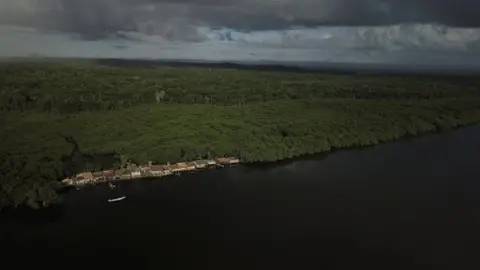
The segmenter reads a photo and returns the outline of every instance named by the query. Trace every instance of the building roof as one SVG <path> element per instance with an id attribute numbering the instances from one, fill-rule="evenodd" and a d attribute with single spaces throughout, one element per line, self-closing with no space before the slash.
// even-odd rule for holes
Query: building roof
<path id="1" fill-rule="evenodd" d="M 219 157 L 221 158 L 217 158 L 216 160 L 221 163 L 225 163 L 238 162 L 239 160 L 239 159 L 232 157 Z"/>
<path id="2" fill-rule="evenodd" d="M 103 175 L 106 176 L 113 176 L 114 175 L 114 171 L 112 170 L 105 170 L 104 172 L 103 170 Z"/>
<path id="3" fill-rule="evenodd" d="M 120 169 L 115 171 L 115 175 L 118 176 L 125 174 L 128 174 L 128 171 L 125 169 Z"/>
<path id="4" fill-rule="evenodd" d="M 90 179 L 94 178 L 91 172 L 82 172 L 84 173 L 80 173 L 76 175 L 77 178 Z"/>
<path id="5" fill-rule="evenodd" d="M 169 169 L 167 165 L 161 164 L 159 165 L 152 165 L 151 168 L 152 171 L 158 171 L 167 170 Z"/>
<path id="6" fill-rule="evenodd" d="M 184 162 L 180 162 L 176 164 L 178 167 L 179 168 L 183 168 L 187 167 L 187 164 Z"/>
<path id="7" fill-rule="evenodd" d="M 63 183 L 71 183 L 74 181 L 70 178 L 66 178 L 61 181 Z"/>
<path id="8" fill-rule="evenodd" d="M 178 169 L 179 168 L 178 164 L 169 164 L 171 165 L 167 165 L 170 170 Z"/>
<path id="9" fill-rule="evenodd" d="M 101 172 L 93 172 L 92 175 L 94 178 L 102 177 L 103 175 L 103 173 Z"/>
<path id="10" fill-rule="evenodd" d="M 229 162 L 229 159 L 228 158 L 220 157 L 221 158 L 217 158 L 216 160 L 221 163 Z"/>
<path id="11" fill-rule="evenodd" d="M 207 160 L 197 160 L 193 162 L 194 164 L 199 165 L 207 165 L 209 164 Z"/>

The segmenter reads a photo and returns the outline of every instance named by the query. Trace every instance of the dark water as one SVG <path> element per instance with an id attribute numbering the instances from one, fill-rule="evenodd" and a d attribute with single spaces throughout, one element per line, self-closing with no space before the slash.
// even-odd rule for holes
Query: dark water
<path id="1" fill-rule="evenodd" d="M 3 218 L 0 225 L 2 252 L 2 260 L 11 259 L 17 267 L 22 263 L 40 266 L 53 266 L 59 263 L 85 267 L 127 267 L 157 269 L 193 268 L 198 269 L 354 269 L 480 269 L 478 255 L 480 251 L 480 125 L 449 133 L 382 145 L 368 149 L 340 151 L 321 159 L 302 160 L 273 167 L 238 167 L 152 181 L 121 182 L 113 193 L 105 187 L 93 188 L 68 194 L 63 206 L 32 214 L 18 214 Z M 107 199 L 125 194 L 128 198 L 118 203 L 107 203 Z"/>

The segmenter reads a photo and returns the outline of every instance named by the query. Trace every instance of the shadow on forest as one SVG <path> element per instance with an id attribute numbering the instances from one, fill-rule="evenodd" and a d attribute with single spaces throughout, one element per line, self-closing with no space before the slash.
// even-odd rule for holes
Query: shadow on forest
<path id="1" fill-rule="evenodd" d="M 73 148 L 70 155 L 64 155 L 61 159 L 65 176 L 72 176 L 78 173 L 86 171 L 96 171 L 108 169 L 115 167 L 115 164 L 119 164 L 120 159 L 118 154 L 113 152 L 111 153 L 82 153 L 79 146 L 77 142 L 73 137 L 69 136 L 62 136 L 65 140 L 73 146 Z"/>

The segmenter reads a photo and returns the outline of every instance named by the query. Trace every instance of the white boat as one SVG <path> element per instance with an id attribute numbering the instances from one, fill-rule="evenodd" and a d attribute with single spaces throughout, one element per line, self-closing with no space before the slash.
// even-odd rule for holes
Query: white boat
<path id="1" fill-rule="evenodd" d="M 113 199 L 109 199 L 108 202 L 113 202 L 120 201 L 126 198 L 126 196 L 122 196 L 124 197 L 121 197 Z"/>

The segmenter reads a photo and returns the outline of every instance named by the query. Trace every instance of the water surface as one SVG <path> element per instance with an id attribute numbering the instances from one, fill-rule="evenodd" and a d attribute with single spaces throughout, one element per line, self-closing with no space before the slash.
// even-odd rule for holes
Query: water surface
<path id="1" fill-rule="evenodd" d="M 476 258 L 480 250 L 480 158 L 480 125 L 451 132 L 405 141 L 389 143 L 366 149 L 338 151 L 325 157 L 304 159 L 272 166 L 242 166 L 156 180 L 124 182 L 118 184 L 115 191 L 108 190 L 106 186 L 71 192 L 65 199 L 63 205 L 33 214 L 18 214 L 3 218 L 0 225 L 1 245 L 9 250 L 2 255 L 15 254 L 32 258 L 37 266 L 55 265 L 65 260 L 76 266 L 95 267 L 105 266 L 161 269 L 189 268 L 204 269 L 272 269 L 278 268 L 307 269 L 480 269 Z M 123 201 L 109 204 L 107 200 L 119 195 L 128 197 Z M 7 255 L 17 264 L 33 262 Z"/>

